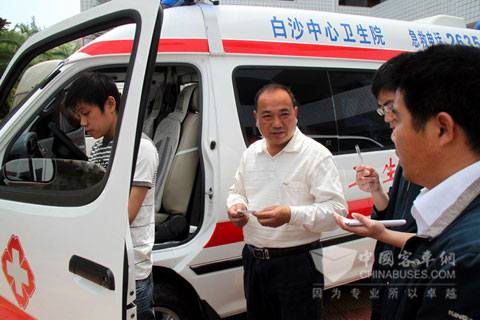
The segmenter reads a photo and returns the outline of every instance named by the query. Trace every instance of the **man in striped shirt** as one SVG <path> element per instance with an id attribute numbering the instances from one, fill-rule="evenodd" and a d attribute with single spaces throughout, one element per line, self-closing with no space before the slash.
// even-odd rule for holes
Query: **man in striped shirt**
<path id="1" fill-rule="evenodd" d="M 155 319 L 153 307 L 152 251 L 155 233 L 154 228 L 154 201 L 156 172 L 158 167 L 158 156 L 157 151 L 153 143 L 147 136 L 143 134 L 140 142 L 135 171 L 129 198 L 128 207 L 129 222 L 134 254 L 136 286 L 136 293 L 137 319 Z M 120 102 L 120 94 L 113 80 L 104 74 L 96 72 L 86 72 L 74 81 L 70 87 L 65 100 L 65 105 L 79 116 L 81 125 L 85 128 L 86 133 L 99 140 L 93 145 L 89 159 L 92 162 L 107 169 L 109 162 L 118 116 L 118 109 Z"/>
<path id="2" fill-rule="evenodd" d="M 97 140 L 94 144 L 91 149 L 90 154 L 88 161 L 96 164 L 103 167 L 103 168 L 107 169 L 109 162 L 110 155 L 113 143 L 113 139 L 107 140 L 105 142 L 105 139 L 100 139 L 102 140 Z"/>

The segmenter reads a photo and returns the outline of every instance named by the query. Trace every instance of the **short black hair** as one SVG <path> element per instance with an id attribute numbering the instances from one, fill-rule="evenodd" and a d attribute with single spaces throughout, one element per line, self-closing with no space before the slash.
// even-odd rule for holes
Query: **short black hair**
<path id="1" fill-rule="evenodd" d="M 293 107 L 299 106 L 298 105 L 298 104 L 293 93 L 290 88 L 284 85 L 276 83 L 269 83 L 261 88 L 256 94 L 254 100 L 254 104 L 255 110 L 257 110 L 258 104 L 258 100 L 260 96 L 260 95 L 267 91 L 274 90 L 282 90 L 287 92 L 291 99 Z"/>
<path id="2" fill-rule="evenodd" d="M 77 104 L 82 102 L 84 103 L 98 105 L 103 114 L 104 109 L 104 105 L 110 95 L 115 99 L 116 105 L 116 111 L 118 112 L 120 101 L 120 94 L 114 81 L 110 77 L 103 73 L 97 72 L 85 72 L 78 77 L 69 87 L 64 103 L 67 108 L 74 112 Z"/>
<path id="3" fill-rule="evenodd" d="M 397 66 L 407 59 L 411 53 L 403 53 L 394 57 L 387 61 L 379 67 L 375 73 L 372 79 L 371 91 L 374 96 L 378 99 L 381 90 L 394 91 L 396 90 L 398 84 L 393 76 L 395 74 Z"/>
<path id="4" fill-rule="evenodd" d="M 403 93 L 406 107 L 411 114 L 414 128 L 418 131 L 423 130 L 427 121 L 441 112 L 447 112 L 464 131 L 467 137 L 467 142 L 473 151 L 480 154 L 480 131 L 478 127 L 480 122 L 480 48 L 464 45 L 455 45 L 439 44 L 418 52 L 411 54 L 409 58 L 399 64 L 394 77 L 398 84 L 398 90 Z"/>

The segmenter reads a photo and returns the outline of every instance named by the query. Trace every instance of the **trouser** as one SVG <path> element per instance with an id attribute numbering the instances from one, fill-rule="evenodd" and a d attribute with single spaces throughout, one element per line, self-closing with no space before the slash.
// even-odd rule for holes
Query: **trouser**
<path id="1" fill-rule="evenodd" d="M 284 320 L 288 319 L 319 320 L 322 316 L 322 300 L 324 283 L 323 274 L 316 269 L 311 255 L 309 251 L 266 259 L 257 259 L 245 245 L 242 253 L 244 269 L 244 287 L 247 304 L 247 320 Z"/>
<path id="2" fill-rule="evenodd" d="M 137 308 L 137 320 L 155 320 L 155 314 L 153 308 L 153 281 L 152 272 L 148 277 L 142 280 L 136 280 L 136 298 L 134 302 Z"/>

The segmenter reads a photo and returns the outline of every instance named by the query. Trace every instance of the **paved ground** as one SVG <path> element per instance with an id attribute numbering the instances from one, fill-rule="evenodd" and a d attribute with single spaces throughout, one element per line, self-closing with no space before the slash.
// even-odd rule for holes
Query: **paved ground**
<path id="1" fill-rule="evenodd" d="M 333 289 L 327 290 L 324 293 L 324 299 L 323 320 L 365 320 L 370 319 L 371 310 L 370 309 L 370 290 L 369 281 L 361 281 Z"/>
<path id="2" fill-rule="evenodd" d="M 323 320 L 365 320 L 370 319 L 370 288 L 368 279 L 367 281 L 361 281 L 325 291 L 324 296 Z M 225 320 L 245 320 L 246 318 L 245 314 L 241 314 L 233 317 L 226 318 Z"/>

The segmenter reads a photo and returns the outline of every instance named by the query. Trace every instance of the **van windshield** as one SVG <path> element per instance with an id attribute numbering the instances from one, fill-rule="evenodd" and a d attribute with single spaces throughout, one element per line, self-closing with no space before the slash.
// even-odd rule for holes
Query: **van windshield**
<path id="1" fill-rule="evenodd" d="M 45 86 L 47 82 L 51 81 L 59 72 L 60 67 L 63 65 L 62 60 L 55 59 L 41 62 L 28 67 L 22 74 L 20 78 L 16 82 L 9 94 L 8 99 L 0 106 L 0 121 L 1 123 L 10 116 L 14 114 L 17 109 L 22 105 L 25 100 L 41 87 Z"/>

